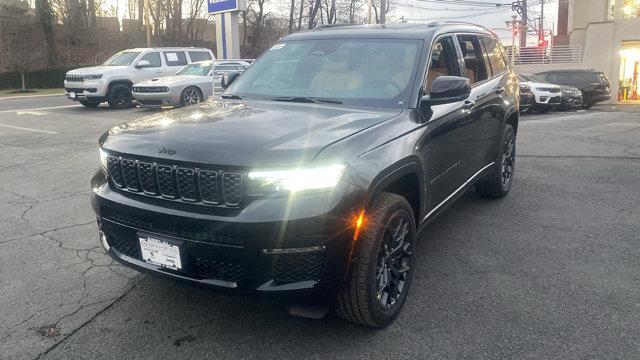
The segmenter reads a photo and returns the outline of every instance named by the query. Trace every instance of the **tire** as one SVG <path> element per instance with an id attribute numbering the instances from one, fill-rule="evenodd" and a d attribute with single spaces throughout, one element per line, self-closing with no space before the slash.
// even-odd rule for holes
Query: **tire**
<path id="1" fill-rule="evenodd" d="M 357 260 L 351 265 L 346 283 L 338 294 L 335 309 L 337 314 L 345 320 L 370 327 L 383 327 L 389 324 L 396 318 L 406 299 L 410 286 L 413 270 L 413 258 L 415 253 L 416 231 L 415 220 L 412 209 L 407 200 L 397 194 L 381 193 L 368 217 L 367 221 L 358 241 L 359 251 Z M 401 251 L 389 252 L 390 244 L 394 244 Z M 383 279 L 386 279 L 386 285 L 381 287 Z"/>
<path id="2" fill-rule="evenodd" d="M 94 108 L 100 105 L 100 102 L 95 100 L 79 100 L 80 103 L 84 106 L 88 108 Z"/>
<path id="3" fill-rule="evenodd" d="M 516 144 L 516 136 L 513 127 L 506 123 L 503 133 L 498 157 L 496 160 L 496 169 L 487 177 L 478 181 L 475 185 L 477 191 L 482 197 L 489 198 L 503 198 L 509 191 L 512 184 L 515 166 Z"/>
<path id="4" fill-rule="evenodd" d="M 589 109 L 595 104 L 593 103 L 584 103 L 581 108 L 584 109 Z"/>
<path id="5" fill-rule="evenodd" d="M 181 104 L 184 106 L 194 105 L 203 101 L 203 96 L 201 91 L 198 87 L 194 86 L 189 86 L 182 91 L 181 98 Z"/>
<path id="6" fill-rule="evenodd" d="M 111 108 L 118 109 L 123 109 L 131 107 L 133 98 L 131 92 L 131 87 L 127 85 L 123 84 L 117 84 L 110 87 L 107 98 L 108 103 Z"/>

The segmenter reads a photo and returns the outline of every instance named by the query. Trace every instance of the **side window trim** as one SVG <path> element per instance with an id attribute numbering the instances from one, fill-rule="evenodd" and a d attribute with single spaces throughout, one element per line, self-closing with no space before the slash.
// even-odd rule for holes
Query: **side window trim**
<path id="1" fill-rule="evenodd" d="M 458 36 L 475 36 L 478 43 L 482 49 L 483 53 L 483 58 L 485 61 L 485 71 L 487 78 L 480 81 L 476 81 L 476 82 L 470 85 L 472 89 L 478 86 L 483 84 L 491 79 L 488 72 L 491 68 L 487 68 L 487 62 L 485 56 L 486 51 L 483 46 L 483 41 L 480 39 L 481 33 L 472 33 L 474 32 L 467 33 L 461 32 L 463 33 L 455 33 L 454 35 L 456 41 L 459 41 Z M 463 73 L 466 78 L 466 64 L 463 57 L 462 62 Z M 460 53 L 460 56 L 462 56 L 462 51 L 463 50 L 459 49 Z M 458 46 L 459 48 L 459 43 Z"/>
<path id="2" fill-rule="evenodd" d="M 463 68 L 461 66 L 461 60 L 459 52 L 460 51 L 456 43 L 455 34 L 451 33 L 446 33 L 440 35 L 435 38 L 429 46 L 427 55 L 426 64 L 426 69 L 422 83 L 420 87 L 420 91 L 426 94 L 430 93 L 428 81 L 429 72 L 432 66 L 432 54 L 434 46 L 439 42 L 444 39 L 448 39 L 456 54 L 450 54 L 456 57 L 454 63 L 457 63 L 457 69 L 458 76 L 462 76 L 463 72 Z"/>

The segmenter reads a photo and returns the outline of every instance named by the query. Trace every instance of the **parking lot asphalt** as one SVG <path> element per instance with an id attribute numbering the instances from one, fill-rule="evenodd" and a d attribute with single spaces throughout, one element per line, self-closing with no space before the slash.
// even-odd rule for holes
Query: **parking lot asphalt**
<path id="1" fill-rule="evenodd" d="M 252 299 L 227 296 L 137 273 L 113 262 L 103 252 L 96 239 L 95 219 L 89 204 L 89 179 L 98 166 L 97 139 L 108 127 L 150 112 L 137 109 L 116 111 L 105 108 L 86 109 L 61 97 L 0 100 L 0 329 L 0 359 L 165 359 L 169 358 L 336 359 L 558 358 L 638 358 L 640 343 L 640 113 L 591 111 L 522 116 L 517 139 L 518 154 L 514 186 L 506 198 L 496 201 L 484 200 L 471 190 L 422 233 L 412 287 L 407 302 L 398 319 L 386 329 L 374 330 L 346 323 L 332 313 L 319 320 L 292 317 L 277 306 Z"/>

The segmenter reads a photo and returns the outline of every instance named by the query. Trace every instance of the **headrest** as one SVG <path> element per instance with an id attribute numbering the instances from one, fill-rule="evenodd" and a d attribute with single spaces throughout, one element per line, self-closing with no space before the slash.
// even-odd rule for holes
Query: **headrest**
<path id="1" fill-rule="evenodd" d="M 462 53 L 463 57 L 466 57 L 467 53 L 467 45 L 466 41 L 459 41 L 459 43 Z"/>

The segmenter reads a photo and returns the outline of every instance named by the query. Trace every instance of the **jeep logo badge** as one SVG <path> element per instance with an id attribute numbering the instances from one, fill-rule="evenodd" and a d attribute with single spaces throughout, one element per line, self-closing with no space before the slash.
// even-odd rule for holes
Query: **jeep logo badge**
<path id="1" fill-rule="evenodd" d="M 168 148 L 162 147 L 158 150 L 158 153 L 162 154 L 173 155 L 177 152 L 175 151 L 177 150 Z"/>

